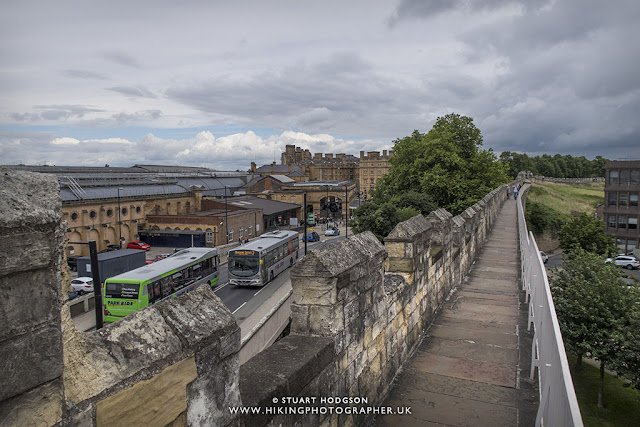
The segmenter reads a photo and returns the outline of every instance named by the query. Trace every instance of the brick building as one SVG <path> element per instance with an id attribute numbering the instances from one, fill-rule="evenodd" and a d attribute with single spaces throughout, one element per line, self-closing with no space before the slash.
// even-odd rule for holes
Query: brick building
<path id="1" fill-rule="evenodd" d="M 611 161 L 605 165 L 605 200 L 603 213 L 606 223 L 606 234 L 614 236 L 620 253 L 634 252 L 637 257 L 640 238 L 638 226 L 638 219 L 640 215 L 640 209 L 638 205 L 638 198 L 640 194 L 640 161 Z"/>
<path id="2" fill-rule="evenodd" d="M 365 155 L 364 151 L 360 151 L 360 173 L 359 175 L 360 189 L 363 193 L 365 199 L 370 197 L 371 190 L 373 190 L 377 182 L 383 175 L 387 174 L 390 166 L 389 160 L 392 156 L 392 151 L 383 150 L 381 156 L 379 151 L 369 152 Z"/>

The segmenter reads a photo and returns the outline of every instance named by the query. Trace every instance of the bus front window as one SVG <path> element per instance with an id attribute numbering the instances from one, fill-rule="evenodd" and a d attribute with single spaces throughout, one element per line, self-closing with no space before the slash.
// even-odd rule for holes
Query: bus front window
<path id="1" fill-rule="evenodd" d="M 229 259 L 229 273 L 234 275 L 238 277 L 249 277 L 258 274 L 259 270 L 259 257 L 234 257 Z"/>

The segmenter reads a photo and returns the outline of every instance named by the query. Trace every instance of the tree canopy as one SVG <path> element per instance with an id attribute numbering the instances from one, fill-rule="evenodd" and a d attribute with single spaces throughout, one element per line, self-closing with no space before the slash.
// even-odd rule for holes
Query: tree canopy
<path id="1" fill-rule="evenodd" d="M 520 171 L 530 171 L 537 175 L 560 178 L 579 178 L 604 177 L 605 172 L 604 167 L 609 160 L 600 156 L 596 156 L 595 160 L 588 160 L 584 156 L 576 157 L 569 155 L 563 156 L 559 154 L 552 155 L 546 154 L 540 156 L 530 157 L 526 154 L 522 154 L 514 152 L 507 151 L 500 153 L 500 160 L 504 165 L 510 177 L 515 178 Z"/>
<path id="2" fill-rule="evenodd" d="M 640 334 L 636 328 L 640 324 L 638 302 L 640 298 L 638 288 L 629 286 L 622 280 L 620 270 L 612 264 L 605 264 L 602 257 L 578 247 L 564 256 L 563 268 L 550 275 L 550 282 L 553 299 L 565 347 L 570 352 L 577 355 L 579 364 L 584 354 L 601 361 L 601 381 L 605 365 L 617 370 L 618 374 L 627 377 L 637 386 L 640 375 L 635 370 L 640 365 L 637 340 Z"/>
<path id="3" fill-rule="evenodd" d="M 583 212 L 578 215 L 573 217 L 560 229 L 559 236 L 560 246 L 565 252 L 572 251 L 578 248 L 601 255 L 612 255 L 615 251 L 615 244 L 613 238 L 605 234 L 605 225 L 603 221 L 593 216 Z"/>
<path id="4" fill-rule="evenodd" d="M 378 181 L 372 195 L 372 201 L 364 205 L 356 211 L 353 225 L 356 232 L 371 230 L 380 238 L 386 236 L 398 222 L 409 218 L 414 214 L 421 213 L 425 215 L 438 207 L 444 208 L 454 215 L 461 213 L 499 185 L 507 182 L 508 178 L 503 164 L 499 162 L 492 150 L 482 150 L 483 139 L 480 131 L 474 124 L 472 118 L 453 113 L 437 119 L 432 129 L 426 135 L 415 130 L 411 135 L 394 141 L 393 153 L 388 174 Z"/>
<path id="5" fill-rule="evenodd" d="M 426 135 L 416 131 L 410 136 L 394 141 L 393 156 L 390 161 L 391 165 L 388 175 L 374 195 L 397 194 L 409 191 L 415 191 L 429 195 L 438 206 L 446 209 L 455 215 L 467 208 L 498 186 L 508 180 L 505 170 L 494 154 L 492 150 L 481 150 L 483 140 L 480 130 L 475 127 L 472 118 L 455 114 L 449 114 L 438 119 L 432 129 Z"/>

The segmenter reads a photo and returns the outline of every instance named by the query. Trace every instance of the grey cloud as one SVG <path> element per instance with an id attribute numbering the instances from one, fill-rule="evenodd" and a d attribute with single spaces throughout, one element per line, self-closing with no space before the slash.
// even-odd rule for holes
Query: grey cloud
<path id="1" fill-rule="evenodd" d="M 296 64 L 276 73 L 259 73 L 241 81 L 225 75 L 189 86 L 183 85 L 170 87 L 164 92 L 168 98 L 229 120 L 256 126 L 268 126 L 278 128 L 288 128 L 287 124 L 306 125 L 305 132 L 337 132 L 349 135 L 365 129 L 374 133 L 380 131 L 387 134 L 402 122 L 404 116 L 369 124 L 372 115 L 384 111 L 392 113 L 403 111 L 405 115 L 417 108 L 414 98 L 422 96 L 430 98 L 423 88 L 403 84 L 393 77 L 380 75 L 356 55 L 341 53 L 321 62 L 310 64 Z"/>
<path id="2" fill-rule="evenodd" d="M 132 114 L 126 113 L 121 113 L 115 114 L 111 116 L 111 121 L 113 121 L 120 125 L 131 122 L 134 122 L 142 120 L 156 120 L 162 116 L 162 110 L 145 110 L 143 111 L 139 111 Z"/>
<path id="3" fill-rule="evenodd" d="M 135 87 L 117 86 L 119 87 L 115 87 L 107 88 L 107 90 L 113 91 L 131 97 L 153 98 L 157 98 L 157 96 L 146 88 L 142 86 Z"/>
<path id="4" fill-rule="evenodd" d="M 140 65 L 136 59 L 128 54 L 123 52 L 113 51 L 108 52 L 104 52 L 103 55 L 106 59 L 115 63 L 129 67 L 137 68 L 141 68 Z"/>
<path id="5" fill-rule="evenodd" d="M 102 74 L 90 71 L 73 69 L 68 69 L 61 72 L 65 75 L 69 77 L 76 78 L 94 80 L 107 80 L 106 76 Z"/>
<path id="6" fill-rule="evenodd" d="M 41 111 L 33 113 L 12 113 L 8 116 L 17 121 L 29 121 L 33 122 L 39 120 L 65 120 L 71 118 L 82 118 L 86 114 L 94 112 L 103 112 L 104 110 L 92 107 L 81 105 L 36 105 L 34 108 Z"/>

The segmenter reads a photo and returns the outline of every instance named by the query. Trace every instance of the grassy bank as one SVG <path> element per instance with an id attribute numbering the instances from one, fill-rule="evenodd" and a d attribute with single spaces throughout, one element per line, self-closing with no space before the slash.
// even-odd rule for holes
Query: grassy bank
<path id="1" fill-rule="evenodd" d="M 604 408 L 598 408 L 597 403 L 600 378 L 598 368 L 583 362 L 583 368 L 580 372 L 575 371 L 576 357 L 569 356 L 572 378 L 579 404 L 584 426 L 628 426 L 637 425 L 640 418 L 640 391 L 631 387 L 625 387 L 625 382 L 605 372 L 604 393 Z"/>
<path id="2" fill-rule="evenodd" d="M 604 201 L 604 183 L 574 185 L 547 183 L 534 183 L 527 196 L 527 201 L 531 200 L 544 205 L 561 215 L 567 216 L 571 215 L 572 211 L 584 212 L 591 214 L 595 212 L 596 207 Z"/>
<path id="3" fill-rule="evenodd" d="M 549 183 L 534 183 L 528 193 L 525 213 L 528 227 L 535 235 L 539 248 L 544 251 L 553 251 L 558 248 L 557 233 L 565 222 L 569 219 L 573 212 L 585 212 L 593 215 L 597 206 L 604 201 L 604 183 L 573 185 Z"/>

